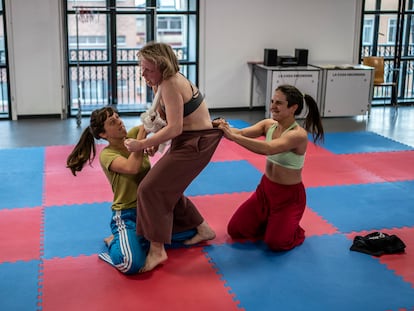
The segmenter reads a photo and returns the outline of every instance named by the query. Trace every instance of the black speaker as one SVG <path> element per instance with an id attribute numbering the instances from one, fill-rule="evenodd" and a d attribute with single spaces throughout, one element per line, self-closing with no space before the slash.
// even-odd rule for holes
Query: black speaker
<path id="1" fill-rule="evenodd" d="M 277 66 L 277 49 L 265 49 L 264 52 L 264 65 L 267 66 Z"/>
<path id="2" fill-rule="evenodd" d="M 295 51 L 295 56 L 297 60 L 298 64 L 298 66 L 307 66 L 308 64 L 308 50 L 306 49 L 300 49 L 296 48 Z"/>

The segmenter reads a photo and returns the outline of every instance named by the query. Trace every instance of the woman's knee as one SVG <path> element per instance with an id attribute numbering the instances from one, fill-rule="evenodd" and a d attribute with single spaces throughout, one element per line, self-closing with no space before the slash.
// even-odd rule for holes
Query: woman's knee
<path id="1" fill-rule="evenodd" d="M 134 248 L 130 245 L 124 248 L 110 247 L 109 252 L 114 267 L 122 273 L 127 274 L 132 274 L 136 273 L 144 266 L 146 257 L 146 251 L 145 247 L 137 241 L 136 245 L 134 242 Z"/>
<path id="2" fill-rule="evenodd" d="M 140 269 L 144 266 L 145 260 L 145 256 L 133 257 L 128 257 L 121 255 L 123 254 L 119 254 L 116 256 L 111 258 L 115 267 L 122 273 L 127 275 L 132 274 L 138 273 Z"/>
<path id="3" fill-rule="evenodd" d="M 290 250 L 299 245 L 302 244 L 305 238 L 304 234 L 293 234 L 291 235 L 283 235 L 285 236 L 279 235 L 266 235 L 264 239 L 265 244 L 272 250 L 275 251 L 286 251 Z"/>
<path id="4" fill-rule="evenodd" d="M 128 275 L 137 274 L 144 265 L 145 261 L 144 262 L 137 264 L 135 263 L 130 266 L 127 270 L 123 271 L 120 271 L 126 275 Z"/>
<path id="5" fill-rule="evenodd" d="M 262 238 L 264 234 L 264 232 L 263 227 L 258 224 L 252 225 L 254 224 L 247 224 L 241 223 L 237 221 L 230 221 L 227 226 L 227 232 L 231 238 L 235 239 L 246 238 L 251 239 Z"/>
<path id="6" fill-rule="evenodd" d="M 292 247 L 293 249 L 292 242 L 289 240 L 285 239 L 285 240 L 274 238 L 265 238 L 264 242 L 265 242 L 269 249 L 273 251 L 283 251 L 290 250 Z"/>
<path id="7" fill-rule="evenodd" d="M 234 239 L 238 238 L 242 238 L 243 236 L 240 231 L 238 223 L 233 220 L 230 220 L 227 226 L 227 232 L 231 238 L 235 238 Z"/>

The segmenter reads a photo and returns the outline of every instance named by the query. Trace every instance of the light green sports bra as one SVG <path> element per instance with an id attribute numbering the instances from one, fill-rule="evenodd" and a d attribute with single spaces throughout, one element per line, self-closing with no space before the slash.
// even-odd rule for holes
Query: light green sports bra
<path id="1" fill-rule="evenodd" d="M 283 152 L 267 156 L 268 160 L 273 163 L 289 169 L 301 169 L 304 164 L 305 155 L 299 155 L 290 151 L 286 151 L 288 152 Z M 271 141 L 274 131 L 277 127 L 277 123 L 276 123 L 270 127 L 266 134 L 266 141 Z M 298 125 L 296 121 L 286 129 L 281 135 L 292 129 Z"/>

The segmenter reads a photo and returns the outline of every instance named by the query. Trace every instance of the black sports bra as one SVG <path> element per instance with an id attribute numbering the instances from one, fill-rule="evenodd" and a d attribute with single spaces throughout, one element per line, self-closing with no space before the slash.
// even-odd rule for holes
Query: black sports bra
<path id="1" fill-rule="evenodd" d="M 193 112 L 200 106 L 204 99 L 204 97 L 198 89 L 195 94 L 194 91 L 192 83 L 189 81 L 192 92 L 192 97 L 188 102 L 184 103 L 184 109 L 183 116 L 185 117 L 189 115 Z M 163 104 L 161 107 L 161 108 L 165 113 L 165 108 Z"/>
<path id="2" fill-rule="evenodd" d="M 189 115 L 193 112 L 200 106 L 203 101 L 204 97 L 198 89 L 195 94 L 194 91 L 193 86 L 190 81 L 190 86 L 192 90 L 193 95 L 191 99 L 186 103 L 184 105 L 184 117 L 188 116 Z"/>

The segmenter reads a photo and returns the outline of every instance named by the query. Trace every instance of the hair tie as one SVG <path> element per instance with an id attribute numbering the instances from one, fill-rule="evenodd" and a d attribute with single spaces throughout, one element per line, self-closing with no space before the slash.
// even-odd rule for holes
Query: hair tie
<path id="1" fill-rule="evenodd" d="M 98 137 L 96 137 L 94 132 L 91 126 L 89 124 L 88 129 L 89 132 L 94 138 L 99 139 L 100 138 L 98 134 Z"/>

